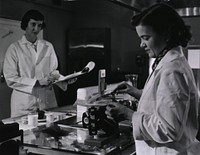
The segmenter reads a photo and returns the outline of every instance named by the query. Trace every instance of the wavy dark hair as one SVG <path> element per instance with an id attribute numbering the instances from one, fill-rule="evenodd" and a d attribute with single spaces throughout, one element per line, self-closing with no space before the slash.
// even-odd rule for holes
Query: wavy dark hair
<path id="1" fill-rule="evenodd" d="M 134 15 L 131 20 L 131 24 L 135 27 L 139 25 L 145 25 L 149 26 L 156 32 L 161 35 L 164 35 L 166 39 L 167 45 L 168 46 L 172 47 L 179 46 L 186 47 L 188 43 L 191 39 L 192 35 L 190 31 L 190 26 L 185 25 L 185 23 L 181 17 L 172 7 L 165 3 L 158 3 L 144 10 L 138 14 Z"/>
<path id="2" fill-rule="evenodd" d="M 29 19 L 33 19 L 38 21 L 39 20 L 43 21 L 42 28 L 43 30 L 46 26 L 46 25 L 44 21 L 44 17 L 42 13 L 37 10 L 32 9 L 32 10 L 27 11 L 22 18 L 21 25 L 21 29 L 25 30 L 27 26 L 29 21 L 31 20 Z"/>

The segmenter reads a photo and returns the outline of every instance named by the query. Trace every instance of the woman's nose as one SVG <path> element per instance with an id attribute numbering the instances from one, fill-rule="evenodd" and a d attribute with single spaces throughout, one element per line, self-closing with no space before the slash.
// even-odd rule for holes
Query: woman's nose
<path id="1" fill-rule="evenodd" d="M 143 48 L 146 46 L 144 42 L 142 41 L 141 40 L 140 47 Z"/>
<path id="2" fill-rule="evenodd" d="M 39 31 L 40 29 L 41 28 L 37 25 L 35 25 L 34 28 L 35 31 Z"/>

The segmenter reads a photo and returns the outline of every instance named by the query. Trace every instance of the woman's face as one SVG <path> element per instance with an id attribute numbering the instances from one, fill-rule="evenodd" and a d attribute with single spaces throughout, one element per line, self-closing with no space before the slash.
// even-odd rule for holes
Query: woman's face
<path id="1" fill-rule="evenodd" d="M 136 26 L 136 31 L 141 40 L 140 47 L 144 49 L 146 51 L 150 58 L 156 58 L 161 51 L 166 47 L 166 42 L 163 36 L 161 35 L 160 35 L 153 30 L 150 26 L 144 25 L 140 25 Z"/>
<path id="2" fill-rule="evenodd" d="M 43 21 L 39 21 L 32 19 L 30 19 L 26 28 L 26 36 L 32 40 L 36 39 L 37 37 L 37 36 L 41 30 L 42 28 Z"/>

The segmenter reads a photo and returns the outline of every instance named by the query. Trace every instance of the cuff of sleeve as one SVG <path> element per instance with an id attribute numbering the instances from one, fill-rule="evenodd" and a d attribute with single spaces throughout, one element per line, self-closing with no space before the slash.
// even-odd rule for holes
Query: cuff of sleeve
<path id="1" fill-rule="evenodd" d="M 37 80 L 35 79 L 25 79 L 23 80 L 24 86 L 19 89 L 21 91 L 27 92 L 28 93 L 32 93 L 33 89 L 34 86 Z"/>
<path id="2" fill-rule="evenodd" d="M 23 81 L 24 84 L 27 85 L 34 86 L 37 80 L 36 79 L 24 78 Z"/>
<path id="3" fill-rule="evenodd" d="M 142 123 L 142 117 L 141 113 L 135 112 L 134 112 L 132 116 L 132 120 L 133 132 L 133 136 L 135 140 L 143 139 L 141 138 L 143 137 L 142 134 L 140 127 L 142 126 L 141 121 Z"/>

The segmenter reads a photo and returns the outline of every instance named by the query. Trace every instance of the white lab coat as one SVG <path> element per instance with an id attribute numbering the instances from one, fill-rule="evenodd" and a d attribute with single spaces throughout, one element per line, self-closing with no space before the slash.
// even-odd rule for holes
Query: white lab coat
<path id="1" fill-rule="evenodd" d="M 192 71 L 188 64 L 186 59 L 183 54 L 181 47 L 177 47 L 172 49 L 164 56 L 151 76 L 147 81 L 144 88 L 143 93 L 140 99 L 138 109 L 132 116 L 133 131 L 133 135 L 135 140 L 136 150 L 136 155 L 186 155 L 193 154 L 189 150 L 189 148 L 192 148 L 192 145 L 195 140 L 198 128 L 198 110 L 197 91 Z M 192 155 L 200 154 L 196 152 Z"/>
<path id="2" fill-rule="evenodd" d="M 58 63 L 56 55 L 53 47 L 51 43 L 47 41 L 43 40 L 37 40 L 36 49 L 34 47 L 30 42 L 29 43 L 24 35 L 22 39 L 10 45 L 6 53 L 5 57 L 3 70 L 6 81 L 8 86 L 12 88 L 13 90 L 11 97 L 11 117 L 27 114 L 38 107 L 42 110 L 58 106 L 56 100 L 53 87 L 49 86 L 36 87 L 35 85 L 36 81 L 41 79 L 53 72 L 57 72 Z M 67 88 L 67 84 L 60 87 L 64 90 L 68 89 Z"/>

